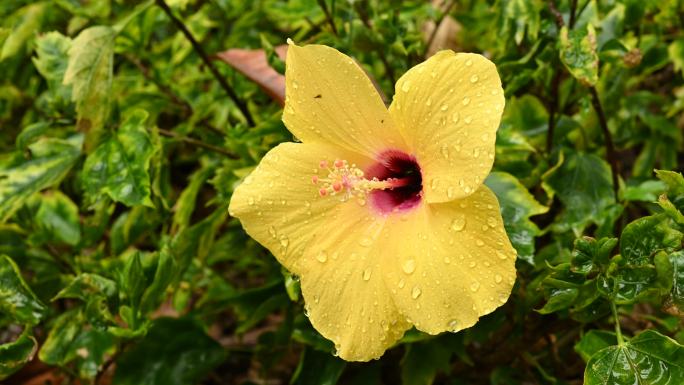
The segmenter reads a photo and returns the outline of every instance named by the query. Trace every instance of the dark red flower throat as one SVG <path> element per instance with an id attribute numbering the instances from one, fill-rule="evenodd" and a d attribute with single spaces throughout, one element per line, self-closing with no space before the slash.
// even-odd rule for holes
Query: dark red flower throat
<path id="1" fill-rule="evenodd" d="M 383 190 L 375 190 L 370 193 L 370 200 L 374 207 L 383 213 L 387 213 L 407 210 L 416 207 L 420 202 L 422 198 L 422 176 L 420 167 L 415 157 L 398 150 L 386 150 L 377 157 L 377 162 L 365 170 L 365 177 L 368 179 L 376 178 L 381 181 L 390 180 L 394 180 L 395 187 Z"/>

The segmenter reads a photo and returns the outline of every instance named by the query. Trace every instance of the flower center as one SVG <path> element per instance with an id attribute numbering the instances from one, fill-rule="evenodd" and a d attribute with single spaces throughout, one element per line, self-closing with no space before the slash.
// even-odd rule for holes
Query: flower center
<path id="1" fill-rule="evenodd" d="M 335 160 L 332 164 L 325 160 L 320 162 L 319 168 L 326 171 L 328 175 L 321 175 L 317 172 L 312 178 L 312 182 L 319 187 L 318 193 L 322 197 L 340 195 L 343 202 L 353 197 L 356 198 L 359 204 L 365 205 L 369 198 L 374 208 L 384 214 L 409 209 L 417 205 L 422 197 L 422 176 L 418 164 L 413 156 L 396 150 L 388 150 L 379 155 L 376 162 L 364 172 L 354 164 L 350 164 L 344 160 Z"/>
<path id="2" fill-rule="evenodd" d="M 398 185 L 391 189 L 377 190 L 373 191 L 370 195 L 372 204 L 382 213 L 387 213 L 407 210 L 416 206 L 420 203 L 422 196 L 422 175 L 420 167 L 414 156 L 405 153 L 397 150 L 386 150 L 377 157 L 377 162 L 366 170 L 367 177 L 380 180 L 395 180 L 402 181 L 401 185 Z"/>

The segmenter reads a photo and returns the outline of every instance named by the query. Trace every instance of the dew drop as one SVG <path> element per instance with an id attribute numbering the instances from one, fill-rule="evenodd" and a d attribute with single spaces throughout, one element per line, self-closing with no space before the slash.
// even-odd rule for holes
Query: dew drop
<path id="1" fill-rule="evenodd" d="M 499 259 L 503 260 L 507 259 L 507 256 L 506 255 L 502 253 L 497 251 L 497 255 L 499 258 Z"/>
<path id="2" fill-rule="evenodd" d="M 324 263 L 326 262 L 328 258 L 327 253 L 323 250 L 321 251 L 320 251 L 316 257 L 316 258 L 320 263 Z"/>
<path id="3" fill-rule="evenodd" d="M 425 101 L 426 106 L 431 106 L 432 102 L 431 98 L 428 98 L 426 102 Z"/>
<path id="4" fill-rule="evenodd" d="M 466 60 L 465 65 L 469 67 L 470 66 L 473 64 L 471 59 L 467 59 L 469 60 Z"/>
<path id="5" fill-rule="evenodd" d="M 448 144 L 443 144 L 441 147 L 441 152 L 444 158 L 447 159 L 449 158 L 449 151 Z"/>
<path id="6" fill-rule="evenodd" d="M 365 281 L 369 281 L 371 277 L 372 271 L 370 268 L 366 268 L 363 272 L 363 280 Z"/>
<path id="7" fill-rule="evenodd" d="M 406 80 L 402 85 L 401 89 L 403 90 L 401 91 L 408 92 L 410 90 L 411 84 L 409 80 Z"/>
<path id="8" fill-rule="evenodd" d="M 368 247 L 372 245 L 373 242 L 371 238 L 365 237 L 364 237 L 360 239 L 359 244 L 364 247 Z"/>
<path id="9" fill-rule="evenodd" d="M 268 230 L 268 231 L 272 238 L 276 238 L 277 234 L 275 227 L 271 225 Z"/>
<path id="10" fill-rule="evenodd" d="M 478 75 L 472 75 L 470 79 L 471 83 L 476 83 L 479 79 Z"/>
<path id="11" fill-rule="evenodd" d="M 447 190 L 447 196 L 449 199 L 453 199 L 454 197 L 454 189 L 451 185 Z"/>
<path id="12" fill-rule="evenodd" d="M 466 106 L 470 103 L 470 98 L 468 97 L 464 97 L 462 103 L 465 107 Z"/>
<path id="13" fill-rule="evenodd" d="M 402 265 L 402 270 L 407 274 L 411 274 L 415 271 L 416 265 L 415 260 L 411 258 L 405 261 Z"/>
<path id="14" fill-rule="evenodd" d="M 476 241 L 476 245 L 481 247 L 484 246 L 484 242 L 480 239 L 477 239 Z"/>
<path id="15" fill-rule="evenodd" d="M 403 288 L 405 286 L 405 282 L 402 278 L 398 283 L 398 287 L 401 288 Z"/>
<path id="16" fill-rule="evenodd" d="M 503 279 L 503 278 L 500 274 L 496 274 L 495 278 L 495 282 L 497 283 L 501 283 Z"/>
<path id="17" fill-rule="evenodd" d="M 453 332 L 457 332 L 459 330 L 458 327 L 458 321 L 455 319 L 450 320 L 447 325 L 449 331 Z"/>
<path id="18" fill-rule="evenodd" d="M 477 292 L 478 291 L 480 286 L 479 282 L 475 281 L 473 282 L 472 282 L 470 286 L 470 290 L 473 292 Z"/>
<path id="19" fill-rule="evenodd" d="M 421 294 L 422 293 L 421 289 L 417 286 L 415 286 L 412 290 L 411 295 L 413 299 L 417 299 Z"/>
<path id="20" fill-rule="evenodd" d="M 488 217 L 487 220 L 487 225 L 488 225 L 493 228 L 494 227 L 496 227 L 497 223 L 496 218 L 492 217 Z"/>
<path id="21" fill-rule="evenodd" d="M 465 118 L 464 121 L 467 124 L 471 124 L 473 119 L 471 119 L 473 118 L 469 116 Z"/>
<path id="22" fill-rule="evenodd" d="M 445 264 L 450 264 L 451 261 L 449 257 L 447 255 L 443 260 Z"/>
<path id="23" fill-rule="evenodd" d="M 293 80 L 292 85 L 294 89 L 298 89 L 298 84 L 295 80 L 294 82 Z"/>
<path id="24" fill-rule="evenodd" d="M 449 107 L 449 106 L 445 104 L 441 106 L 441 111 L 447 111 Z"/>
<path id="25" fill-rule="evenodd" d="M 289 239 L 287 236 L 283 235 L 282 235 L 279 240 L 282 248 L 286 250 L 289 245 Z"/>
<path id="26" fill-rule="evenodd" d="M 462 231 L 465 227 L 466 223 L 466 221 L 464 217 L 460 217 L 455 219 L 454 219 L 451 224 L 451 229 L 454 231 L 458 232 Z"/>
<path id="27" fill-rule="evenodd" d="M 460 118 L 460 114 L 458 112 L 454 112 L 452 115 L 452 120 L 455 124 L 456 123 L 458 122 Z"/>
<path id="28" fill-rule="evenodd" d="M 254 205 L 255 203 L 255 201 L 253 197 L 249 197 L 248 200 L 248 204 L 250 205 Z"/>

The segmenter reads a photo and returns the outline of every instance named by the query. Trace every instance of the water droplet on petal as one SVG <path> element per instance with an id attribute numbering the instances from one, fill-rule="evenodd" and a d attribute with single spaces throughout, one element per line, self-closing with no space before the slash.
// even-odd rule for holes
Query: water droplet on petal
<path id="1" fill-rule="evenodd" d="M 370 268 L 368 268 L 363 271 L 363 280 L 365 281 L 369 281 L 371 277 L 372 271 Z"/>
<path id="2" fill-rule="evenodd" d="M 465 106 L 467 106 L 470 102 L 470 98 L 466 96 L 466 97 L 463 98 L 462 104 Z"/>
<path id="3" fill-rule="evenodd" d="M 470 79 L 471 83 L 476 83 L 479 79 L 478 75 L 472 75 Z"/>
<path id="4" fill-rule="evenodd" d="M 480 283 L 476 281 L 473 281 L 470 286 L 470 290 L 473 292 L 477 292 L 480 286 Z"/>
<path id="5" fill-rule="evenodd" d="M 495 278 L 495 282 L 497 283 L 501 283 L 503 279 L 503 278 L 500 274 L 496 274 Z"/>
<path id="6" fill-rule="evenodd" d="M 441 106 L 441 111 L 447 111 L 449 107 L 447 107 L 449 106 L 445 104 Z"/>
<path id="7" fill-rule="evenodd" d="M 441 147 L 441 152 L 444 158 L 447 159 L 449 158 L 449 151 L 448 144 L 443 144 Z"/>
<path id="8" fill-rule="evenodd" d="M 450 259 L 447 255 L 443 260 L 445 264 L 449 264 L 450 263 Z"/>
<path id="9" fill-rule="evenodd" d="M 411 84 L 409 80 L 407 80 L 403 82 L 402 87 L 401 86 L 402 91 L 407 92 L 410 90 Z"/>
<path id="10" fill-rule="evenodd" d="M 417 299 L 421 294 L 422 293 L 421 289 L 417 286 L 415 286 L 412 290 L 411 295 L 413 299 Z"/>
<path id="11" fill-rule="evenodd" d="M 412 274 L 415 270 L 416 267 L 415 260 L 411 258 L 412 259 L 407 259 L 402 265 L 402 270 L 407 274 Z"/>
<path id="12" fill-rule="evenodd" d="M 497 255 L 499 258 L 499 259 L 503 260 L 507 259 L 507 256 L 506 255 L 502 253 L 497 251 Z"/>
<path id="13" fill-rule="evenodd" d="M 255 203 L 255 201 L 253 197 L 249 197 L 248 200 L 248 204 L 250 205 L 254 205 Z"/>
<path id="14" fill-rule="evenodd" d="M 431 181 L 430 186 L 432 190 L 435 190 L 437 187 L 439 182 L 438 178 L 433 178 Z"/>
<path id="15" fill-rule="evenodd" d="M 365 237 L 364 237 L 360 239 L 359 244 L 364 247 L 368 247 L 372 245 L 373 242 L 371 238 Z"/>
<path id="16" fill-rule="evenodd" d="M 465 217 L 461 217 L 454 219 L 451 224 L 451 229 L 454 231 L 458 232 L 463 230 L 466 224 L 466 222 Z"/>
<path id="17" fill-rule="evenodd" d="M 447 196 L 449 199 L 453 199 L 454 197 L 454 190 L 453 186 L 449 186 L 447 190 Z"/>
<path id="18" fill-rule="evenodd" d="M 473 64 L 471 59 L 467 59 L 465 63 L 466 66 L 471 66 Z"/>
<path id="19" fill-rule="evenodd" d="M 277 234 L 275 227 L 271 225 L 268 230 L 268 231 L 272 238 L 276 238 Z"/>
<path id="20" fill-rule="evenodd" d="M 286 250 L 289 244 L 289 239 L 287 236 L 283 235 L 280 237 L 280 241 L 281 247 L 285 250 Z"/>
<path id="21" fill-rule="evenodd" d="M 403 288 L 405 286 L 405 282 L 402 278 L 398 283 L 398 287 L 401 288 Z"/>
<path id="22" fill-rule="evenodd" d="M 450 320 L 447 325 L 449 331 L 453 332 L 457 332 L 459 330 L 458 327 L 458 321 L 455 319 Z"/>
<path id="23" fill-rule="evenodd" d="M 456 123 L 459 121 L 460 117 L 460 116 L 459 112 L 454 112 L 452 115 L 452 120 L 455 124 Z"/>
<path id="24" fill-rule="evenodd" d="M 316 257 L 316 258 L 320 263 L 324 263 L 326 262 L 328 258 L 327 253 L 323 250 L 321 251 L 320 251 Z"/>
<path id="25" fill-rule="evenodd" d="M 497 222 L 496 218 L 492 217 L 488 217 L 487 220 L 487 225 L 489 225 L 491 227 L 496 227 L 497 223 Z"/>
<path id="26" fill-rule="evenodd" d="M 465 118 L 464 121 L 467 124 L 471 124 L 473 119 L 471 119 L 473 118 L 469 116 Z"/>
<path id="27" fill-rule="evenodd" d="M 476 245 L 481 247 L 484 246 L 484 242 L 480 239 L 477 239 L 476 241 Z"/>

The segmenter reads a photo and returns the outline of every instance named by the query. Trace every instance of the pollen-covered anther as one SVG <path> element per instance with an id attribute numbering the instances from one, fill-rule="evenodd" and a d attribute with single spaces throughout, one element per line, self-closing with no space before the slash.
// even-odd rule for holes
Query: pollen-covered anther
<path id="1" fill-rule="evenodd" d="M 350 164 L 345 160 L 338 159 L 332 162 L 325 160 L 319 161 L 319 167 L 329 172 L 326 177 L 312 176 L 312 183 L 319 186 L 318 192 L 321 197 L 341 195 L 342 201 L 345 201 L 352 197 L 356 197 L 363 200 L 367 194 L 374 190 L 380 190 L 391 189 L 403 186 L 405 181 L 400 179 L 390 178 L 381 181 L 376 178 L 366 179 L 363 171 L 354 164 Z"/>

